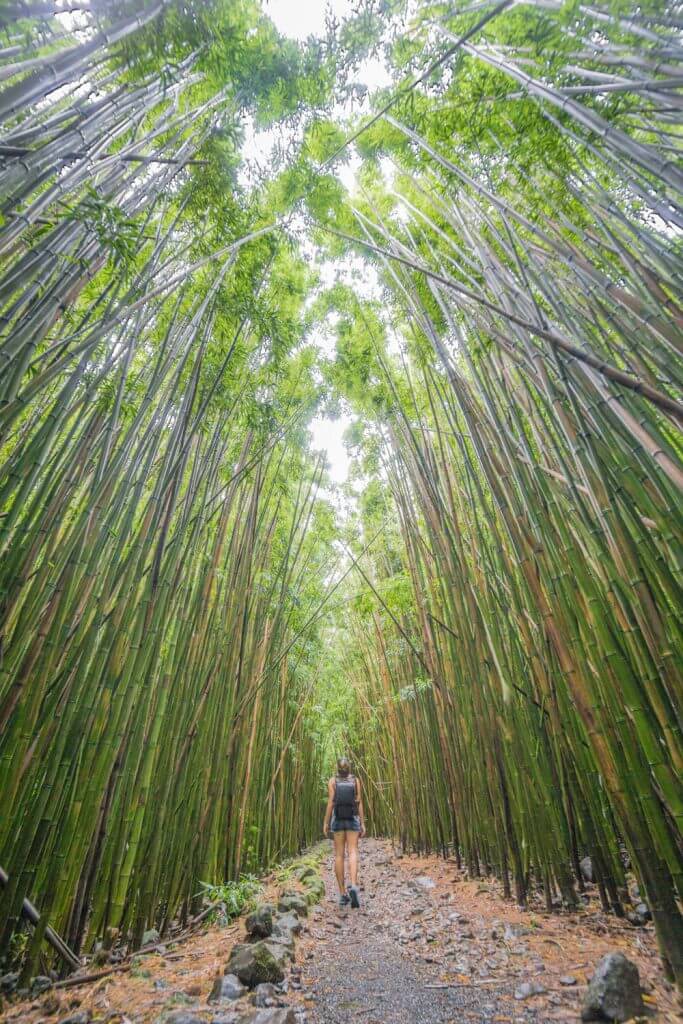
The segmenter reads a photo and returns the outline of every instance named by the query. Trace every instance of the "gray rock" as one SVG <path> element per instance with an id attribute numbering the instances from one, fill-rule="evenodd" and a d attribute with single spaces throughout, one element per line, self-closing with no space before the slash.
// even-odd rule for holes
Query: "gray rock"
<path id="1" fill-rule="evenodd" d="M 523 982 L 514 992 L 514 998 L 517 1000 L 523 1000 L 534 996 L 543 994 L 547 991 L 544 986 L 536 982 Z"/>
<path id="2" fill-rule="evenodd" d="M 267 942 L 263 940 L 252 944 L 238 944 L 233 949 L 227 967 L 227 973 L 235 974 L 241 982 L 250 988 L 254 988 L 259 984 L 265 982 L 280 983 L 284 978 L 284 967 L 288 957 L 287 951 L 283 946 Z"/>
<path id="3" fill-rule="evenodd" d="M 277 988 L 271 983 L 262 983 L 256 987 L 251 997 L 253 1005 L 258 1008 L 264 1008 L 281 1007 L 285 1005 Z"/>
<path id="4" fill-rule="evenodd" d="M 240 1018 L 240 1024 L 297 1024 L 297 1018 L 293 1009 L 256 1009 L 244 1016 Z"/>
<path id="5" fill-rule="evenodd" d="M 207 1001 L 210 1003 L 218 1003 L 235 1000 L 239 999 L 247 993 L 247 989 L 235 974 L 226 974 L 215 979 L 213 987 Z"/>
<path id="6" fill-rule="evenodd" d="M 527 926 L 523 924 L 512 924 L 506 923 L 504 927 L 504 932 L 503 936 L 506 941 L 511 941 L 511 940 L 531 933 L 531 929 Z"/>
<path id="7" fill-rule="evenodd" d="M 593 869 L 591 857 L 587 856 L 580 861 L 579 867 L 584 881 L 591 882 L 593 881 Z"/>
<path id="8" fill-rule="evenodd" d="M 157 1024 L 205 1024 L 204 1020 L 195 1013 L 184 1010 L 175 1010 L 161 1015 L 157 1020 Z"/>
<path id="9" fill-rule="evenodd" d="M 559 981 L 560 985 L 568 987 L 577 985 L 577 979 L 573 976 L 570 975 L 560 976 Z"/>
<path id="10" fill-rule="evenodd" d="M 305 897 L 298 893 L 284 893 L 280 898 L 277 909 L 281 913 L 288 913 L 292 911 L 304 917 L 308 915 L 308 903 Z"/>
<path id="11" fill-rule="evenodd" d="M 46 976 L 40 976 L 40 975 L 33 978 L 31 982 L 31 991 L 32 995 L 40 994 L 41 993 L 52 987 L 53 982 L 51 978 Z"/>
<path id="12" fill-rule="evenodd" d="M 643 917 L 634 911 L 631 911 L 626 914 L 626 919 L 635 927 L 644 927 L 647 923 L 647 919 Z"/>
<path id="13" fill-rule="evenodd" d="M 652 916 L 649 907 L 643 902 L 639 902 L 635 908 L 635 912 L 637 913 L 646 920 L 651 920 Z"/>
<path id="14" fill-rule="evenodd" d="M 58 1024 L 88 1024 L 91 1020 L 91 1015 L 89 1011 L 85 1010 L 80 1010 L 60 1020 Z M 176 1022 L 169 1022 L 169 1024 L 176 1024 Z"/>
<path id="15" fill-rule="evenodd" d="M 0 976 L 0 992 L 9 993 L 16 989 L 19 979 L 19 972 L 10 972 Z"/>
<path id="16" fill-rule="evenodd" d="M 144 931 L 142 938 L 142 945 L 145 946 L 158 943 L 160 939 L 160 934 L 158 930 L 154 928 Z"/>
<path id="17" fill-rule="evenodd" d="M 292 932 L 287 930 L 282 931 L 274 934 L 268 938 L 267 942 L 272 945 L 279 946 L 286 951 L 287 955 L 290 959 L 293 959 L 295 944 L 294 936 Z"/>
<path id="18" fill-rule="evenodd" d="M 272 934 L 273 926 L 273 912 L 274 908 L 269 904 L 262 904 L 257 907 L 255 911 L 247 917 L 245 922 L 247 933 L 254 938 L 267 938 Z"/>
<path id="19" fill-rule="evenodd" d="M 300 935 L 302 928 L 302 924 L 297 914 L 293 912 L 276 915 L 273 921 L 273 935 L 280 935 L 287 934 Z"/>
<path id="20" fill-rule="evenodd" d="M 582 1009 L 582 1021 L 604 1020 L 624 1022 L 645 1012 L 642 997 L 637 966 L 620 953 L 610 953 L 601 960 L 588 986 Z"/>
<path id="21" fill-rule="evenodd" d="M 158 991 L 170 988 L 167 980 L 162 978 L 154 980 L 154 989 Z"/>
<path id="22" fill-rule="evenodd" d="M 428 876 L 419 876 L 414 879 L 415 884 L 421 888 L 427 890 L 432 889 L 436 887 L 436 883 L 433 879 Z"/>

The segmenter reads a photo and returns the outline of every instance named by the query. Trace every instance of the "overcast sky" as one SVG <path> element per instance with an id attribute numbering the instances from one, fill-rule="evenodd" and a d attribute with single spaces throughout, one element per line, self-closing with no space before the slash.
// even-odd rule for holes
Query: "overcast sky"
<path id="1" fill-rule="evenodd" d="M 267 13 L 282 34 L 299 39 L 304 39 L 310 35 L 320 35 L 324 33 L 326 10 L 330 10 L 339 18 L 352 14 L 352 5 L 350 0 L 331 0 L 327 3 L 322 0 L 267 0 L 264 6 Z"/>

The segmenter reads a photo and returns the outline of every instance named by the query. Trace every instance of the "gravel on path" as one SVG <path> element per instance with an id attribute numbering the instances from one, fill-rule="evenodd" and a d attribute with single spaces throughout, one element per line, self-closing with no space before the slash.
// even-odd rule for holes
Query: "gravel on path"
<path id="1" fill-rule="evenodd" d="M 362 842 L 361 910 L 336 908 L 336 887 L 331 862 L 322 869 L 327 891 L 326 901 L 314 911 L 301 952 L 304 990 L 309 1017 L 316 1024 L 339 1024 L 358 1021 L 364 1024 L 447 1024 L 472 1020 L 487 1024 L 502 1021 L 531 1023 L 544 1020 L 533 1007 L 514 1001 L 515 980 L 492 978 L 486 964 L 472 965 L 469 960 L 471 942 L 448 916 L 455 910 L 433 892 L 436 887 L 428 876 L 416 879 L 404 869 L 402 860 L 393 858 L 389 843 L 368 839 Z M 442 937 L 431 930 L 436 921 L 450 926 L 453 934 L 446 948 Z M 463 958 L 468 958 L 466 979 L 462 972 Z"/>

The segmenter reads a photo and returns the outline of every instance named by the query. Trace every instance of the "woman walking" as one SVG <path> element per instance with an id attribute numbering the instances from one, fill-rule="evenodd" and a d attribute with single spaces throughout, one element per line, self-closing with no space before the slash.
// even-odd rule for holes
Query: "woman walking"
<path id="1" fill-rule="evenodd" d="M 328 781 L 328 799 L 323 829 L 325 837 L 332 833 L 334 842 L 335 864 L 335 873 L 340 893 L 338 906 L 345 907 L 350 903 L 352 908 L 358 908 L 360 904 L 358 881 L 358 840 L 365 835 L 364 814 L 360 781 L 351 772 L 351 766 L 347 758 L 343 757 L 337 761 L 337 775 Z M 347 892 L 345 885 L 345 853 L 348 849 L 350 884 Z"/>

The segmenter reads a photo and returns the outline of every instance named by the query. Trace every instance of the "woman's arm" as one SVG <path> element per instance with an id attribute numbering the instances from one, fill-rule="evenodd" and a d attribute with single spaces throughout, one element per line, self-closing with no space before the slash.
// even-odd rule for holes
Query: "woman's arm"
<path id="1" fill-rule="evenodd" d="M 364 818 L 364 810 L 362 798 L 362 793 L 360 780 L 356 779 L 358 812 L 360 820 L 361 829 L 360 834 L 361 838 L 365 836 L 366 832 Z"/>
<path id="2" fill-rule="evenodd" d="M 328 798 L 323 827 L 323 832 L 325 836 L 328 836 L 329 832 L 330 823 L 334 805 L 335 788 L 334 779 L 330 778 L 328 782 Z"/>

